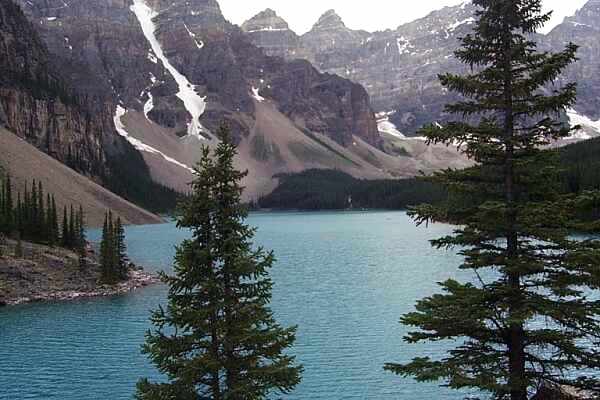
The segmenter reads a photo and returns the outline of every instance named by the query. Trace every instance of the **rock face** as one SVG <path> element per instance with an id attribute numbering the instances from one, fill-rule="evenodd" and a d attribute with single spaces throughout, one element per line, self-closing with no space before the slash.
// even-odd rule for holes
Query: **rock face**
<path id="1" fill-rule="evenodd" d="M 380 112 L 386 112 L 387 118 L 406 134 L 414 133 L 423 123 L 444 120 L 443 107 L 450 99 L 442 90 L 436 75 L 442 71 L 459 72 L 463 67 L 454 59 L 453 52 L 459 45 L 458 38 L 470 31 L 473 20 L 474 6 L 470 3 L 464 3 L 458 6 L 442 8 L 423 18 L 400 26 L 395 30 L 370 33 L 348 29 L 333 9 L 325 13 L 310 31 L 301 37 L 299 48 L 293 46 L 286 50 L 277 49 L 277 54 L 291 58 L 302 57 L 314 63 L 320 70 L 344 76 L 363 85 L 370 95 L 374 108 Z M 249 35 L 252 41 L 269 53 L 275 52 L 263 43 L 263 36 Z M 254 30 L 264 29 L 264 25 L 258 25 L 259 20 L 255 20 Z M 277 41 L 274 37 L 278 32 L 274 32 L 269 41 Z"/>
<path id="2" fill-rule="evenodd" d="M 207 98 L 200 123 L 209 131 L 214 132 L 223 119 L 228 121 L 238 139 L 248 135 L 254 111 L 252 95 L 254 87 L 265 97 L 273 82 L 291 82 L 297 89 L 293 96 L 287 96 L 279 89 L 274 90 L 274 96 L 287 97 L 280 107 L 293 118 L 304 112 L 301 119 L 307 121 L 307 129 L 316 129 L 344 144 L 343 135 L 356 135 L 377 146 L 376 122 L 371 110 L 367 93 L 359 90 L 349 81 L 337 80 L 325 103 L 317 101 L 329 87 L 330 77 L 313 70 L 305 74 L 303 80 L 284 74 L 296 71 L 296 66 L 267 56 L 252 44 L 239 28 L 226 21 L 216 0 L 169 1 L 151 0 L 141 4 L 150 10 L 156 38 L 172 67 L 192 85 L 199 96 Z M 179 137 L 184 136 L 192 115 L 177 94 L 180 89 L 174 75 L 151 47 L 131 9 L 133 1 L 112 1 L 99 3 L 91 0 L 80 1 L 73 7 L 59 7 L 51 2 L 39 0 L 21 2 L 30 17 L 40 28 L 52 54 L 61 59 L 67 74 L 82 92 L 111 96 L 115 103 L 120 102 L 125 108 L 140 111 L 151 102 L 146 111 L 149 118 L 157 124 L 174 130 Z M 272 12 L 266 12 L 260 18 L 265 25 L 275 29 L 287 29 Z M 341 113 L 352 110 L 351 115 Z M 308 107 L 316 99 L 314 107 Z"/>
<path id="3" fill-rule="evenodd" d="M 465 2 L 457 6 L 443 8 L 415 21 L 401 25 L 397 29 L 371 33 L 349 30 L 333 10 L 325 13 L 311 31 L 301 37 L 299 47 L 293 42 L 287 50 L 280 47 L 275 50 L 264 44 L 264 36 L 248 34 L 252 41 L 269 53 L 275 53 L 290 58 L 302 57 L 314 63 L 320 70 L 341 75 L 362 84 L 370 94 L 374 109 L 379 112 L 402 133 L 410 136 L 424 124 L 447 121 L 449 116 L 444 114 L 444 105 L 456 99 L 439 85 L 437 75 L 442 72 L 459 73 L 467 70 L 456 60 L 453 53 L 460 45 L 459 39 L 472 29 L 476 8 L 471 2 Z M 578 53 L 579 61 L 568 69 L 561 78 L 562 82 L 578 81 L 579 101 L 575 108 L 578 113 L 593 120 L 600 120 L 600 79 L 597 72 L 600 67 L 600 0 L 590 0 L 585 6 L 546 35 L 534 35 L 541 49 L 561 52 L 569 41 L 581 46 Z M 253 30 L 264 29 L 260 18 L 253 22 Z M 268 39 L 270 43 L 277 42 L 278 32 L 272 32 Z"/>
<path id="4" fill-rule="evenodd" d="M 290 29 L 288 23 L 280 17 L 271 9 L 267 9 L 246 22 L 240 28 L 251 38 L 252 42 L 257 43 L 270 55 L 292 59 L 297 57 L 297 52 L 300 47 L 300 39 L 298 35 Z"/>
<path id="5" fill-rule="evenodd" d="M 330 52 L 334 53 L 346 49 L 352 49 L 360 46 L 369 34 L 364 31 L 355 31 L 347 28 L 339 15 L 332 9 L 323 14 L 309 32 L 302 36 L 301 41 L 303 47 L 307 49 L 310 54 L 324 56 Z M 319 60 L 316 64 L 319 65 Z"/>
<path id="6" fill-rule="evenodd" d="M 561 79 L 564 82 L 578 82 L 578 102 L 575 108 L 577 112 L 594 120 L 600 120 L 600 114 L 600 78 L 598 71 L 600 67 L 600 14 L 600 0 L 590 0 L 573 16 L 565 19 L 563 23 L 554 28 L 544 39 L 543 46 L 547 49 L 557 51 L 563 49 L 567 42 L 572 42 L 580 46 L 577 55 L 579 61 L 569 67 Z"/>
<path id="7" fill-rule="evenodd" d="M 106 156 L 103 144 L 105 140 L 105 127 L 109 122 L 103 112 L 100 104 L 93 114 L 84 100 L 78 98 L 64 82 L 55 65 L 51 63 L 49 53 L 37 33 L 26 19 L 18 6 L 11 2 L 1 2 L 0 7 L 0 110 L 3 124 L 17 134 L 64 163 L 69 163 L 86 173 L 98 176 L 102 171 Z"/>
<path id="8" fill-rule="evenodd" d="M 68 36 L 58 16 L 63 16 L 67 9 L 49 1 L 44 12 L 32 6 L 29 12 L 40 14 L 35 24 L 31 24 L 18 6 L 10 1 L 2 1 L 0 5 L 0 118 L 7 128 L 54 158 L 97 181 L 104 183 L 112 176 L 111 160 L 125 157 L 133 151 L 132 146 L 116 133 L 113 121 L 114 104 L 109 92 L 96 74 L 76 57 L 66 57 L 74 50 L 71 43 L 89 43 L 88 39 Z M 147 170 L 140 156 L 130 160 L 140 171 Z M 49 34 L 52 23 L 61 29 L 60 40 Z M 98 7 L 98 12 L 102 14 L 104 7 Z M 54 14 L 49 14 L 48 8 L 54 10 Z"/>
<path id="9" fill-rule="evenodd" d="M 334 12 L 327 12 L 305 38 L 298 38 L 272 10 L 266 11 L 244 25 L 245 31 L 224 19 L 216 0 L 80 0 L 72 3 L 59 0 L 17 0 L 38 34 L 36 40 L 45 46 L 49 63 L 72 88 L 69 92 L 84 105 L 89 122 L 84 129 L 100 132 L 89 136 L 101 161 L 121 154 L 121 159 L 142 155 L 153 178 L 158 182 L 185 191 L 202 145 L 215 146 L 217 128 L 224 121 L 231 127 L 240 151 L 239 168 L 251 170 L 246 183 L 250 199 L 262 195 L 275 187 L 274 175 L 312 168 L 336 168 L 362 179 L 379 179 L 408 176 L 450 165 L 464 165 L 465 161 L 445 148 L 428 151 L 422 143 L 405 143 L 415 154 L 387 154 L 368 93 L 360 84 L 347 79 L 345 67 L 342 75 L 317 70 L 308 60 L 339 65 L 356 44 L 368 41 L 367 33 L 349 30 Z M 0 114 L 1 119 L 17 118 L 19 112 L 5 106 Z M 293 52 L 305 48 L 320 59 L 304 56 L 299 59 Z M 270 48 L 265 51 L 251 42 L 253 36 Z M 123 143 L 128 144 L 130 153 L 121 153 Z M 68 122 L 61 130 L 77 125 L 74 121 Z"/>

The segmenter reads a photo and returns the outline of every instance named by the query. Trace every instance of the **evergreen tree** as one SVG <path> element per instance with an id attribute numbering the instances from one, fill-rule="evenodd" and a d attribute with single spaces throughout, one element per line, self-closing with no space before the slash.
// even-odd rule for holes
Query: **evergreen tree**
<path id="1" fill-rule="evenodd" d="M 32 191 L 31 196 L 28 200 L 28 225 L 26 229 L 26 234 L 25 239 L 35 241 L 39 240 L 39 223 L 38 200 L 37 187 L 35 179 L 32 185 Z"/>
<path id="2" fill-rule="evenodd" d="M 76 223 L 77 243 L 76 248 L 79 258 L 79 266 L 83 269 L 86 265 L 86 258 L 87 254 L 86 245 L 87 244 L 85 232 L 85 220 L 84 216 L 83 209 L 81 205 L 77 214 L 77 219 Z"/>
<path id="3" fill-rule="evenodd" d="M 44 194 L 42 185 L 41 181 L 38 181 L 38 203 L 37 207 L 38 213 L 36 225 L 36 232 L 35 241 L 40 242 L 47 242 L 47 238 L 46 215 L 44 203 Z"/>
<path id="4" fill-rule="evenodd" d="M 571 240 L 567 228 L 577 207 L 599 197 L 598 193 L 586 193 L 584 197 L 559 195 L 559 172 L 556 166 L 556 152 L 545 152 L 540 149 L 552 140 L 569 135 L 571 129 L 551 118 L 576 102 L 576 86 L 571 83 L 559 88 L 552 85 L 567 66 L 575 60 L 576 46 L 570 43 L 561 53 L 539 53 L 531 39 L 533 33 L 549 20 L 551 14 L 542 14 L 540 0 L 473 0 L 479 8 L 474 32 L 463 39 L 463 48 L 456 52 L 456 57 L 471 67 L 471 73 L 463 76 L 447 74 L 440 76 L 441 84 L 465 97 L 463 101 L 447 106 L 447 111 L 463 118 L 444 127 L 428 126 L 421 132 L 433 143 L 461 143 L 461 149 L 477 163 L 478 167 L 461 171 L 447 170 L 432 179 L 447 186 L 456 201 L 450 206 L 421 206 L 411 212 L 418 223 L 452 220 L 460 226 L 454 234 L 432 242 L 438 248 L 459 247 L 465 259 L 462 269 L 472 269 L 476 278 L 473 284 L 449 280 L 441 284 L 444 293 L 420 300 L 414 312 L 403 317 L 403 323 L 418 328 L 405 339 L 410 343 L 422 341 L 460 340 L 461 344 L 442 359 L 418 358 L 405 365 L 387 364 L 386 369 L 424 381 L 444 380 L 452 388 L 474 388 L 491 394 L 494 399 L 524 400 L 543 384 L 569 385 L 598 392 L 600 384 L 589 369 L 600 368 L 600 354 L 596 348 L 600 339 L 600 303 L 586 296 L 587 291 L 600 289 L 600 242 L 591 240 Z"/>
<path id="5" fill-rule="evenodd" d="M 6 177 L 4 195 L 3 202 L 4 216 L 4 220 L 5 232 L 7 235 L 11 234 L 14 228 L 14 213 L 13 206 L 14 208 L 12 193 L 12 185 L 11 178 L 10 174 L 7 174 Z"/>
<path id="6" fill-rule="evenodd" d="M 45 228 L 45 238 L 48 245 L 54 246 L 55 242 L 55 238 L 53 236 L 53 231 L 52 208 L 51 197 L 50 193 L 46 193 L 46 197 Z"/>
<path id="7" fill-rule="evenodd" d="M 60 237 L 57 210 L 56 202 L 53 194 L 51 197 L 51 229 L 52 233 L 51 235 L 53 239 L 53 244 L 55 245 L 59 243 L 59 239 Z"/>
<path id="8" fill-rule="evenodd" d="M 68 246 L 66 247 L 73 249 L 76 247 L 76 230 L 75 226 L 76 220 L 75 213 L 72 203 L 70 206 L 69 220 L 68 229 Z"/>
<path id="9" fill-rule="evenodd" d="M 300 381 L 301 367 L 294 365 L 294 358 L 283 353 L 295 341 L 295 328 L 284 329 L 277 324 L 269 308 L 272 283 L 267 274 L 273 262 L 273 255 L 261 249 L 253 250 L 251 240 L 255 231 L 243 223 L 248 213 L 240 203 L 242 191 L 240 180 L 246 175 L 234 169 L 235 146 L 230 142 L 227 128 L 220 128 L 222 141 L 217 147 L 212 160 L 208 147 L 204 147 L 192 186 L 194 194 L 183 204 L 177 227 L 191 230 L 193 236 L 178 247 L 175 262 L 175 277 L 162 276 L 164 282 L 170 286 L 167 310 L 161 308 L 153 313 L 152 321 L 156 328 L 154 332 L 148 332 L 144 350 L 168 379 L 168 383 L 153 383 L 142 379 L 138 385 L 137 398 L 142 400 L 165 399 L 195 399 L 236 400 L 265 399 L 271 391 L 290 392 Z"/>
<path id="10" fill-rule="evenodd" d="M 15 228 L 17 234 L 21 235 L 23 230 L 23 207 L 20 194 L 18 191 L 17 196 L 17 202 L 15 212 L 14 228 Z"/>
<path id="11" fill-rule="evenodd" d="M 106 214 L 102 234 L 100 256 L 100 261 L 102 268 L 102 282 L 109 284 L 113 284 L 120 281 L 126 280 L 128 276 L 126 269 L 125 256 L 123 252 L 122 259 L 118 249 L 124 249 L 124 233 L 121 226 L 119 230 L 120 218 L 115 220 L 110 209 Z M 123 245 L 120 244 L 120 240 L 123 240 Z M 119 232 L 122 232 L 122 239 Z"/>
<path id="12" fill-rule="evenodd" d="M 64 206 L 63 213 L 62 230 L 61 241 L 62 247 L 67 248 L 69 247 L 69 227 L 67 210 L 67 206 Z"/>
<path id="13" fill-rule="evenodd" d="M 101 238 L 100 249 L 100 261 L 102 274 L 101 280 L 106 283 L 112 282 L 111 270 L 110 266 L 111 260 L 108 245 L 109 247 L 109 241 L 108 234 L 109 236 L 108 225 L 108 213 L 106 213 L 103 225 Z"/>
<path id="14" fill-rule="evenodd" d="M 125 239 L 125 232 L 123 227 L 122 222 L 120 217 L 118 217 L 115 224 L 115 230 L 113 235 L 114 239 L 114 245 L 115 247 L 114 252 L 116 261 L 115 262 L 116 268 L 120 279 L 124 280 L 128 279 L 128 272 L 126 248 Z"/>

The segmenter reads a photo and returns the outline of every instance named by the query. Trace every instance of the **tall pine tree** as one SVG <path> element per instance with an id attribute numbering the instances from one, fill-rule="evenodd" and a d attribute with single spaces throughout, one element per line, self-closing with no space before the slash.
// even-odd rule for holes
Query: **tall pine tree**
<path id="1" fill-rule="evenodd" d="M 236 400 L 265 399 L 272 391 L 289 392 L 300 382 L 301 367 L 295 365 L 294 358 L 283 353 L 295 341 L 295 328 L 283 328 L 277 324 L 268 305 L 270 301 L 272 284 L 268 274 L 273 262 L 273 255 L 261 249 L 253 250 L 251 240 L 255 231 L 243 223 L 248 213 L 241 203 L 242 188 L 239 183 L 245 174 L 235 170 L 233 163 L 236 149 L 230 141 L 227 128 L 220 128 L 221 141 L 212 159 L 209 148 L 204 148 L 192 185 L 193 193 L 183 205 L 178 221 L 178 228 L 191 230 L 192 238 L 183 242 L 178 248 L 175 260 L 175 276 L 170 277 L 163 274 L 164 283 L 169 284 L 168 307 L 154 312 L 152 318 L 156 330 L 148 333 L 144 350 L 169 380 L 165 383 L 153 383 L 143 379 L 138 385 L 137 398 L 142 400 L 175 399 L 195 399 Z"/>
<path id="2" fill-rule="evenodd" d="M 65 205 L 63 209 L 63 213 L 61 241 L 61 245 L 66 248 L 69 247 L 70 243 L 69 234 L 69 226 L 67 210 L 67 206 Z"/>
<path id="3" fill-rule="evenodd" d="M 114 238 L 114 245 L 115 267 L 118 275 L 121 280 L 125 280 L 128 279 L 128 270 L 126 248 L 125 239 L 125 233 L 123 225 L 120 217 L 117 217 L 116 223 L 115 223 L 113 236 Z"/>
<path id="4" fill-rule="evenodd" d="M 460 171 L 449 170 L 435 175 L 433 180 L 446 185 L 455 201 L 444 207 L 421 206 L 411 212 L 418 223 L 452 220 L 460 226 L 454 234 L 432 242 L 438 248 L 458 247 L 465 260 L 459 268 L 473 270 L 475 277 L 473 284 L 449 280 L 441 284 L 444 293 L 420 300 L 415 311 L 403 317 L 403 323 L 418 328 L 405 339 L 410 343 L 422 341 L 458 340 L 462 343 L 441 359 L 417 358 L 405 365 L 387 364 L 386 369 L 424 381 L 444 380 L 452 389 L 472 388 L 487 392 L 495 399 L 525 400 L 544 384 L 566 385 L 597 391 L 600 385 L 591 369 L 600 368 L 600 353 L 596 350 L 600 340 L 600 303 L 588 296 L 590 290 L 600 289 L 600 242 L 591 240 L 571 240 L 567 228 L 574 217 L 573 210 L 599 196 L 596 192 L 567 198 L 558 194 L 559 177 L 555 152 L 540 150 L 552 140 L 570 135 L 571 129 L 553 118 L 576 102 L 576 86 L 571 83 L 558 88 L 555 83 L 561 72 L 575 60 L 576 46 L 570 43 L 561 53 L 538 52 L 531 37 L 551 16 L 542 14 L 540 0 L 473 0 L 479 8 L 474 33 L 463 38 L 463 48 L 456 52 L 456 57 L 471 67 L 471 73 L 463 76 L 447 74 L 439 77 L 445 87 L 464 96 L 464 100 L 448 106 L 447 111 L 461 117 L 444 127 L 429 126 L 422 131 L 432 143 L 460 143 L 463 151 L 478 163 L 478 167 Z"/>

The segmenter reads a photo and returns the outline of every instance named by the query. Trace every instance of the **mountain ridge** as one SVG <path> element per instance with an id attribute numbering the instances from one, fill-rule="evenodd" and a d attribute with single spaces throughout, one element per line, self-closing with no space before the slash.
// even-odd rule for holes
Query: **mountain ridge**
<path id="1" fill-rule="evenodd" d="M 469 0 L 458 5 L 445 7 L 432 11 L 423 17 L 400 25 L 393 29 L 364 33 L 358 30 L 351 31 L 361 40 L 329 41 L 329 46 L 319 46 L 326 38 L 315 39 L 312 31 L 299 37 L 299 47 L 285 49 L 282 42 L 277 49 L 277 55 L 289 58 L 301 57 L 311 61 L 322 71 L 340 74 L 363 85 L 370 94 L 375 111 L 380 114 L 380 130 L 388 130 L 391 123 L 394 130 L 408 136 L 413 136 L 423 124 L 448 121 L 451 117 L 444 112 L 444 105 L 455 100 L 455 96 L 444 91 L 437 79 L 437 73 L 463 73 L 468 70 L 454 56 L 453 52 L 460 45 L 459 38 L 470 31 L 474 18 L 475 7 Z M 541 49 L 559 51 L 569 39 L 583 45 L 580 51 L 582 61 L 569 68 L 562 81 L 578 81 L 580 85 L 580 101 L 575 107 L 576 112 L 592 119 L 600 119 L 600 104 L 594 94 L 600 89 L 600 83 L 593 72 L 597 66 L 594 57 L 600 50 L 596 48 L 600 34 L 596 27 L 600 25 L 600 14 L 597 0 L 591 0 L 572 16 L 568 17 L 548 33 L 535 35 Z M 247 34 L 256 45 L 262 46 L 261 41 L 277 42 L 277 32 L 268 32 L 269 37 Z M 343 22 L 337 26 L 338 34 L 348 34 Z M 329 38 L 334 37 L 334 33 L 328 32 Z M 271 52 L 271 48 L 265 47 L 267 53 Z"/>

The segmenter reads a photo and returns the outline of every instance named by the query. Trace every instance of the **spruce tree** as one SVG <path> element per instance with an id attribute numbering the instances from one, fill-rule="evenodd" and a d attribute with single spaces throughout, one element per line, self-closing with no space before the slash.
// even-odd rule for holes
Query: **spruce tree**
<path id="1" fill-rule="evenodd" d="M 113 279 L 111 275 L 110 260 L 109 244 L 109 240 L 108 235 L 109 235 L 108 226 L 108 212 L 105 215 L 102 231 L 100 247 L 100 253 L 101 275 L 101 281 L 105 283 L 110 283 Z"/>
<path id="2" fill-rule="evenodd" d="M 433 180 L 448 187 L 454 201 L 440 207 L 420 206 L 410 212 L 417 222 L 454 221 L 459 226 L 454 234 L 432 241 L 437 248 L 458 247 L 465 260 L 459 268 L 473 270 L 475 279 L 471 284 L 450 280 L 440 284 L 444 292 L 419 301 L 415 311 L 403 317 L 402 322 L 417 329 L 406 337 L 407 342 L 458 340 L 461 344 L 439 359 L 417 358 L 407 364 L 389 364 L 385 367 L 403 376 L 412 376 L 421 381 L 443 380 L 453 389 L 475 389 L 489 393 L 493 399 L 525 400 L 543 384 L 566 385 L 596 391 L 600 386 L 592 370 L 600 367 L 600 354 L 597 349 L 600 338 L 600 303 L 588 296 L 589 290 L 600 290 L 600 242 L 591 240 L 572 240 L 568 230 L 576 208 L 600 197 L 597 193 L 566 197 L 559 195 L 556 152 L 540 149 L 555 139 L 569 135 L 572 128 L 562 125 L 555 117 L 576 102 L 576 86 L 572 82 L 558 88 L 555 84 L 561 72 L 575 60 L 576 45 L 570 44 L 560 53 L 538 52 L 531 37 L 548 20 L 551 14 L 542 14 L 540 0 L 473 0 L 478 7 L 474 32 L 464 37 L 463 47 L 456 52 L 457 58 L 471 67 L 471 72 L 461 76 L 446 74 L 439 77 L 446 89 L 462 94 L 464 100 L 447 106 L 447 112 L 457 115 L 456 121 L 442 127 L 428 126 L 421 132 L 433 143 L 460 144 L 462 151 L 478 163 L 477 167 L 459 171 L 451 170 L 436 174 Z"/>
<path id="3" fill-rule="evenodd" d="M 67 206 L 65 205 L 63 209 L 62 233 L 61 238 L 61 243 L 62 247 L 67 248 L 69 247 L 69 227 L 67 210 Z"/>
<path id="4" fill-rule="evenodd" d="M 17 234 L 22 235 L 23 229 L 23 207 L 21 199 L 21 196 L 19 192 L 17 192 L 17 201 L 15 211 L 14 226 L 15 224 L 14 228 Z"/>
<path id="5" fill-rule="evenodd" d="M 192 186 L 193 192 L 183 205 L 177 222 L 178 228 L 191 230 L 192 238 L 183 242 L 177 249 L 174 276 L 162 275 L 163 281 L 169 286 L 168 307 L 154 312 L 151 318 L 156 330 L 147 333 L 144 351 L 169 380 L 164 383 L 152 383 L 144 379 L 138 383 L 137 398 L 142 400 L 175 399 L 196 399 L 235 400 L 265 399 L 272 392 L 290 392 L 300 381 L 301 367 L 295 365 L 294 357 L 283 353 L 295 341 L 295 328 L 283 328 L 277 324 L 268 305 L 270 301 L 272 284 L 268 274 L 273 262 L 273 254 L 261 249 L 253 250 L 251 240 L 255 231 L 243 223 L 248 213 L 241 203 L 242 188 L 239 181 L 246 175 L 235 170 L 233 163 L 236 150 L 231 142 L 226 128 L 220 128 L 222 141 L 216 148 L 213 159 L 207 146 L 203 149 Z"/>
<path id="6" fill-rule="evenodd" d="M 38 200 L 37 211 L 38 209 L 35 237 L 34 241 L 41 243 L 47 242 L 47 236 L 46 215 L 44 201 L 44 193 L 42 183 L 41 181 L 38 181 Z"/>
<path id="7" fill-rule="evenodd" d="M 79 264 L 80 268 L 84 268 L 86 265 L 86 259 L 87 253 L 86 246 L 87 244 L 85 232 L 85 222 L 84 213 L 81 205 L 77 213 L 76 230 L 77 241 L 76 250 L 79 257 Z"/>
<path id="8" fill-rule="evenodd" d="M 76 220 L 75 212 L 72 203 L 70 206 L 69 220 L 68 227 L 68 246 L 66 247 L 73 249 L 76 247 L 76 230 L 75 226 Z"/>
<path id="9" fill-rule="evenodd" d="M 116 261 L 116 266 L 119 277 L 122 281 L 128 279 L 128 272 L 126 248 L 125 239 L 125 232 L 120 218 L 118 216 L 115 224 L 114 239 L 114 250 Z"/>
<path id="10" fill-rule="evenodd" d="M 53 194 L 51 197 L 51 229 L 52 233 L 53 243 L 55 245 L 59 243 L 60 234 L 59 231 L 59 227 L 56 202 Z"/>
<path id="11" fill-rule="evenodd" d="M 5 234 L 9 235 L 13 233 L 14 227 L 14 212 L 13 208 L 14 206 L 13 202 L 11 177 L 10 174 L 6 174 L 5 186 L 3 203 L 4 209 L 4 214 Z"/>
<path id="12" fill-rule="evenodd" d="M 29 214 L 28 222 L 28 226 L 26 229 L 26 234 L 25 238 L 30 240 L 35 241 L 39 239 L 39 229 L 40 223 L 39 219 L 38 202 L 37 184 L 33 179 L 31 196 L 28 202 L 28 216 Z"/>

